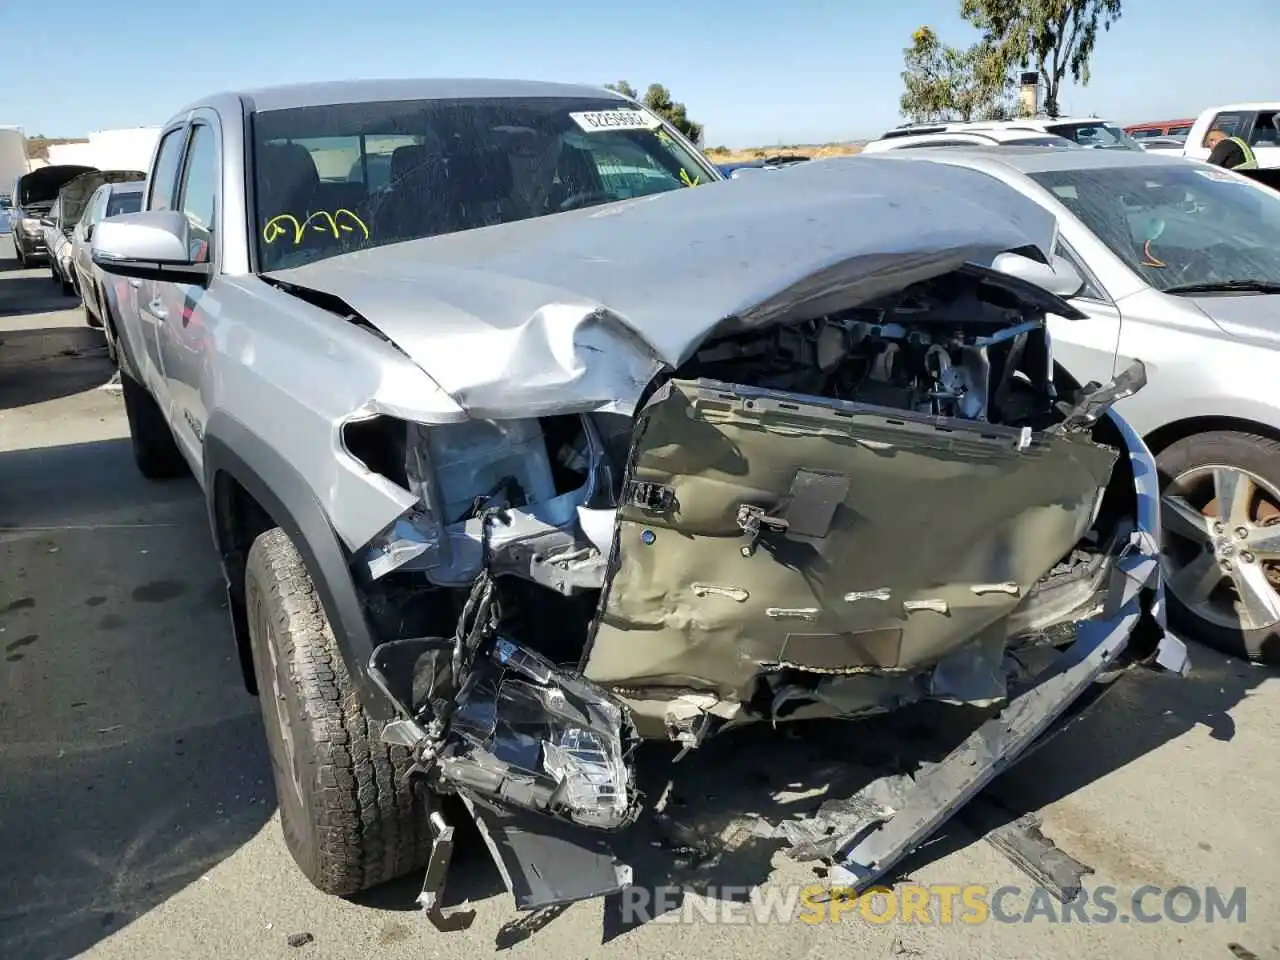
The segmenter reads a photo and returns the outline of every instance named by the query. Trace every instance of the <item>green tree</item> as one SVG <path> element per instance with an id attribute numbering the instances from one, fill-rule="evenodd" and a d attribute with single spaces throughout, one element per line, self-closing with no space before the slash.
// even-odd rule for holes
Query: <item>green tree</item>
<path id="1" fill-rule="evenodd" d="M 635 89 L 626 80 L 605 84 L 605 87 L 642 102 L 646 108 L 664 119 L 696 144 L 701 144 L 704 126 L 693 121 L 688 117 L 685 104 L 673 100 L 669 90 L 663 85 L 656 83 L 650 84 L 642 99 Z"/>
<path id="2" fill-rule="evenodd" d="M 622 94 L 633 99 L 639 99 L 639 94 L 627 81 L 623 80 L 614 83 L 605 84 L 605 88 Z"/>
<path id="3" fill-rule="evenodd" d="M 1074 82 L 1087 86 L 1090 78 L 1090 62 L 1100 29 L 1107 31 L 1121 16 L 1121 0 L 962 0 L 962 16 L 983 33 L 983 45 L 990 49 L 993 64 L 1006 71 L 1013 66 L 1036 69 L 1043 84 L 1045 112 L 1052 117 L 1060 116 L 1060 88 L 1068 73 Z"/>
<path id="4" fill-rule="evenodd" d="M 911 46 L 904 49 L 903 93 L 900 99 L 900 110 L 908 119 L 919 122 L 950 120 L 995 119 L 1007 116 L 1010 110 L 1007 95 L 1012 85 L 1004 59 L 982 42 L 963 49 L 944 44 L 931 27 L 923 26 L 913 33 Z"/>

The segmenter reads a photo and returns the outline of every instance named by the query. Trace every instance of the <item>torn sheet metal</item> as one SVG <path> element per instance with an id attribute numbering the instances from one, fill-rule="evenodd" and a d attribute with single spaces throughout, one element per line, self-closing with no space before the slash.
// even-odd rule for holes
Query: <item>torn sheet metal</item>
<path id="1" fill-rule="evenodd" d="M 955 166 L 859 162 L 803 165 L 781 177 L 751 178 L 489 227 L 357 251 L 266 275 L 270 280 L 335 295 L 407 353 L 446 393 L 473 416 L 526 417 L 591 409 L 629 413 L 660 367 L 678 368 L 710 335 L 761 328 L 782 320 L 801 320 L 868 302 L 970 263 L 987 268 L 1005 251 L 1036 249 L 1046 263 L 1056 241 L 1057 221 L 1046 209 L 985 175 Z M 1076 307 L 1027 283 L 991 270 L 992 280 L 1018 290 L 1023 299 L 1056 316 L 1080 317 Z"/>
<path id="2" fill-rule="evenodd" d="M 1142 595 L 1158 581 L 1158 559 L 1135 549 L 1120 558 L 1116 566 L 1118 606 L 1110 614 L 1079 624 L 1076 641 L 1060 655 L 1031 688 L 1014 698 L 998 715 L 982 724 L 940 763 L 925 768 L 902 795 L 891 817 L 870 829 L 847 834 L 838 844 L 830 879 L 831 887 L 861 892 L 876 882 L 961 808 L 966 802 L 1008 766 L 1076 700 L 1082 692 L 1122 654 L 1135 627 L 1144 614 Z"/>
<path id="3" fill-rule="evenodd" d="M 746 699 L 762 667 L 785 665 L 828 675 L 910 671 L 932 663 L 1009 616 L 1027 590 L 1071 549 L 1091 522 L 1098 491 L 1108 483 L 1118 453 L 1082 437 L 1036 435 L 1025 448 L 1016 429 L 815 398 L 804 398 L 708 381 L 672 381 L 659 391 L 641 414 L 628 482 L 670 489 L 670 501 L 656 510 L 630 499 L 619 508 L 618 542 L 597 628 L 584 663 L 585 677 L 608 688 L 687 688 L 727 699 Z M 839 484 L 796 483 L 810 474 L 838 479 Z M 845 493 L 833 506 L 829 491 Z"/>
<path id="4" fill-rule="evenodd" d="M 518 909 L 529 910 L 603 896 L 620 891 L 632 882 L 631 867 L 616 860 L 606 836 L 528 812 L 498 806 L 464 794 L 464 802 L 472 815 Z"/>

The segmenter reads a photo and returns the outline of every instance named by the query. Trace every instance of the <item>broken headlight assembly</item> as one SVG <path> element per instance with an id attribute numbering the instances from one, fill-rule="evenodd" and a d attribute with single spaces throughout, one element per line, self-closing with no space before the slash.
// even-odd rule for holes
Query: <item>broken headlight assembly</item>
<path id="1" fill-rule="evenodd" d="M 624 708 L 596 688 L 559 671 L 542 657 L 499 636 L 494 640 L 488 656 L 477 662 L 459 698 L 451 723 L 452 742 L 440 760 L 441 775 L 455 785 L 489 797 L 591 827 L 613 830 L 633 820 L 635 806 L 624 747 Z"/>
<path id="2" fill-rule="evenodd" d="M 496 573 L 511 573 L 566 594 L 600 587 L 612 530 L 613 474 L 596 421 L 587 415 L 502 420 L 475 419 L 451 424 L 427 425 L 384 419 L 382 432 L 362 437 L 363 425 L 349 425 L 343 436 L 352 454 L 415 496 L 418 502 L 364 549 L 362 557 L 369 575 L 376 580 L 394 571 L 422 573 L 434 587 L 467 588 L 484 567 Z M 371 446 L 380 448 L 376 456 L 366 452 Z"/>
<path id="3" fill-rule="evenodd" d="M 492 631 L 482 612 L 470 639 L 418 639 L 395 641 L 378 646 L 371 668 L 376 683 L 414 719 L 395 721 L 382 734 L 384 739 L 410 748 L 419 769 L 442 790 L 522 808 L 581 826 L 609 831 L 629 825 L 640 809 L 632 781 L 631 754 L 636 739 L 626 709 L 599 688 L 559 668 L 540 655 Z M 486 574 L 476 592 L 483 593 L 490 582 Z M 475 641 L 474 653 L 465 649 Z"/>

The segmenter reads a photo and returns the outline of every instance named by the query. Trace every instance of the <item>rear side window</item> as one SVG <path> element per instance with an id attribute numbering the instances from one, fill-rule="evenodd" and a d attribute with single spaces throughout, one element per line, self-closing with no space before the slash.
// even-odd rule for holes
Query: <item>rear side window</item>
<path id="1" fill-rule="evenodd" d="M 1180 125 L 1171 126 L 1168 131 L 1168 136 L 1185 137 L 1190 133 L 1191 128 L 1191 124 L 1184 124 Z"/>
<path id="2" fill-rule="evenodd" d="M 1280 131 L 1277 122 L 1278 115 L 1275 111 L 1259 112 L 1248 142 L 1254 146 L 1280 146 Z"/>
<path id="3" fill-rule="evenodd" d="M 152 174 L 147 206 L 151 210 L 164 210 L 173 208 L 175 189 L 185 136 L 185 128 L 178 128 L 165 134 L 161 141 L 154 170 Z"/>
<path id="4" fill-rule="evenodd" d="M 1216 115 L 1209 125 L 1205 137 L 1214 130 L 1220 130 L 1228 136 L 1237 135 L 1243 126 L 1244 120 L 1244 114 L 1237 112 L 1224 112 Z M 1202 141 L 1201 146 L 1208 146 Z"/>
<path id="5" fill-rule="evenodd" d="M 113 193 L 108 200 L 104 218 L 114 217 L 118 215 L 139 212 L 141 205 L 141 193 L 137 191 L 126 193 Z"/>

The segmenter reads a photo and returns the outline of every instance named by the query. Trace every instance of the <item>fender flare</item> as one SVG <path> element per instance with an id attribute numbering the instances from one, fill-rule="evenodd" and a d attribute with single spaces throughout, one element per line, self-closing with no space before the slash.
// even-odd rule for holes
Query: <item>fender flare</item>
<path id="1" fill-rule="evenodd" d="M 375 641 L 351 576 L 347 555 L 319 500 L 299 472 L 270 445 L 241 422 L 221 411 L 214 411 L 205 426 L 203 472 L 211 526 L 228 587 L 229 606 L 243 667 L 247 664 L 246 681 L 252 680 L 252 663 L 242 583 L 235 583 L 228 565 L 238 546 L 227 541 L 227 528 L 219 515 L 218 474 L 226 474 L 247 491 L 291 539 L 314 583 L 331 626 L 340 656 L 366 710 L 377 721 L 394 719 L 394 708 L 368 674 Z"/>

